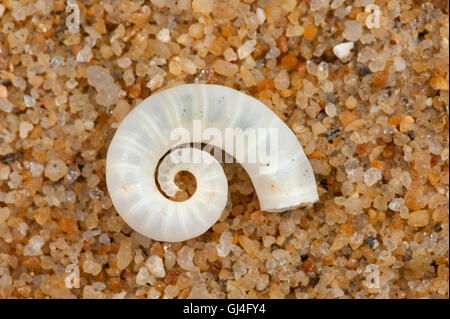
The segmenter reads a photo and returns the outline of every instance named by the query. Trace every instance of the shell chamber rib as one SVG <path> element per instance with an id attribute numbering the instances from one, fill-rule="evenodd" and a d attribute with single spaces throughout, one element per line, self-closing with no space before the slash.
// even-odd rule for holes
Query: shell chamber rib
<path id="1" fill-rule="evenodd" d="M 190 142 L 208 144 L 220 148 L 237 159 L 250 176 L 260 203 L 261 211 L 280 212 L 319 200 L 312 168 L 299 142 L 289 127 L 266 106 L 254 98 L 231 88 L 217 85 L 187 84 L 167 89 L 152 95 L 143 101 L 125 117 L 116 132 L 109 146 L 106 164 L 106 182 L 113 204 L 124 220 L 136 231 L 155 240 L 173 242 L 187 240 L 203 234 L 218 220 L 226 204 L 228 195 L 228 184 L 222 168 L 218 161 L 207 152 L 196 148 L 182 149 L 191 156 L 202 155 L 203 163 L 174 163 L 171 155 L 163 156 L 179 144 L 181 140 L 171 138 L 174 131 L 181 128 L 190 133 Z M 179 171 L 190 171 L 196 179 L 197 188 L 193 196 L 186 201 L 176 202 L 167 198 L 158 190 L 155 179 L 158 162 L 162 159 L 158 173 L 158 182 L 166 195 L 173 196 L 178 188 L 172 180 Z M 244 140 L 245 153 L 242 162 L 236 156 L 236 148 L 225 142 L 226 130 L 234 129 L 234 138 L 241 137 L 250 129 L 264 128 L 254 141 Z M 221 132 L 222 140 L 212 139 L 202 134 L 196 134 L 193 123 L 195 119 L 201 126 L 202 133 L 208 128 Z M 275 144 L 277 153 L 276 161 L 267 162 L 269 151 Z M 270 129 L 277 131 L 276 136 L 267 150 Z M 256 161 L 245 160 L 258 153 L 266 156 L 264 162 L 258 155 Z"/>

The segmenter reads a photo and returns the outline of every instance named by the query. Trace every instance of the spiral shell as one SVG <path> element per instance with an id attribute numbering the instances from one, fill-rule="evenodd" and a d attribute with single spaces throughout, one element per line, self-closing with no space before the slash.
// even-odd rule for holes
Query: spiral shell
<path id="1" fill-rule="evenodd" d="M 202 129 L 213 128 L 223 132 L 228 128 L 271 128 L 277 130 L 277 162 L 271 164 L 266 161 L 248 162 L 244 161 L 240 163 L 250 176 L 260 203 L 261 210 L 271 212 L 280 212 L 317 201 L 318 195 L 314 175 L 310 164 L 297 138 L 284 122 L 275 115 L 269 108 L 259 101 L 236 90 L 218 85 L 188 84 L 174 87 L 154 94 L 143 101 L 125 117 L 119 126 L 109 146 L 106 164 L 106 182 L 114 206 L 128 225 L 138 232 L 152 239 L 171 242 L 187 240 L 200 235 L 209 229 L 219 218 L 226 204 L 228 195 L 228 184 L 220 163 L 206 151 L 196 148 L 179 149 L 168 156 L 164 155 L 180 143 L 168 137 L 177 129 L 182 128 L 189 132 L 191 137 L 190 142 L 205 143 L 221 148 L 230 155 L 235 156 L 235 149 L 218 140 L 206 140 L 204 136 L 196 137 L 192 124 L 196 119 L 201 125 Z M 155 175 L 161 158 L 157 175 L 158 183 L 166 195 L 173 196 L 178 189 L 173 180 L 176 174 L 181 171 L 190 171 L 196 179 L 197 188 L 192 197 L 182 202 L 176 202 L 164 196 L 157 187 Z M 245 145 L 246 157 L 264 149 L 270 135 L 265 131 L 253 144 L 249 143 Z M 181 157 L 183 151 L 192 156 L 201 155 L 204 161 L 200 163 L 183 163 L 174 162 L 173 158 Z M 269 167 L 272 173 L 266 173 Z"/>

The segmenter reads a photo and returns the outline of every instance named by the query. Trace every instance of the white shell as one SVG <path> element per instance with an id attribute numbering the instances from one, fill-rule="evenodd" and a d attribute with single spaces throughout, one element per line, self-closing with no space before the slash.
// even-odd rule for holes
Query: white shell
<path id="1" fill-rule="evenodd" d="M 129 225 L 138 232 L 152 239 L 171 242 L 191 239 L 207 231 L 219 218 L 227 202 L 228 190 L 227 181 L 221 166 L 214 158 L 204 151 L 194 148 L 188 149 L 191 154 L 199 153 L 210 158 L 209 164 L 180 163 L 176 165 L 170 160 L 171 156 L 164 157 L 159 167 L 158 181 L 163 191 L 172 197 L 178 189 L 172 180 L 179 171 L 188 170 L 196 177 L 197 189 L 193 196 L 184 202 L 175 202 L 163 196 L 156 186 L 155 174 L 159 160 L 176 145 L 178 141 L 168 138 L 174 128 L 186 128 L 195 139 L 193 132 L 193 120 L 201 120 L 202 129 L 209 128 L 216 128 L 223 132 L 228 128 L 274 128 L 278 130 L 278 161 L 275 174 L 261 174 L 267 163 L 241 163 L 251 179 L 259 199 L 261 211 L 280 212 L 298 207 L 302 204 L 312 203 L 318 200 L 317 186 L 311 166 L 303 150 L 296 137 L 286 124 L 261 102 L 236 90 L 219 85 L 187 84 L 164 90 L 149 97 L 143 101 L 125 117 L 115 134 L 109 146 L 106 165 L 106 182 L 113 203 L 118 212 Z M 206 142 L 223 149 L 234 157 L 234 150 L 224 145 L 199 138 L 191 142 Z M 258 144 L 269 137 L 264 137 L 255 144 L 247 146 L 247 153 L 257 152 Z"/>

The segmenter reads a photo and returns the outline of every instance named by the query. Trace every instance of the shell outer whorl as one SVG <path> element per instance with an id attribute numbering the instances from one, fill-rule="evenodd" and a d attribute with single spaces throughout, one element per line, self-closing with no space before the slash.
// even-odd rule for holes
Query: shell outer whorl
<path id="1" fill-rule="evenodd" d="M 106 163 L 106 182 L 113 204 L 120 215 L 134 230 L 154 240 L 167 241 L 181 241 L 193 238 L 207 231 L 219 218 L 227 202 L 228 184 L 222 168 L 217 159 L 206 151 L 193 148 L 186 154 L 200 156 L 202 163 L 175 163 L 166 161 L 167 155 L 161 163 L 163 174 L 160 179 L 171 194 L 177 189 L 173 184 L 173 175 L 182 170 L 189 170 L 197 180 L 197 189 L 193 196 L 184 202 L 175 202 L 163 196 L 156 186 L 155 173 L 158 163 L 167 152 L 181 143 L 179 137 L 185 134 L 183 142 L 202 142 L 220 148 L 236 158 L 249 175 L 259 199 L 261 210 L 272 212 L 280 212 L 317 201 L 318 195 L 313 170 L 297 138 L 287 125 L 265 105 L 256 99 L 231 88 L 217 85 L 195 84 L 185 84 L 160 91 L 147 98 L 126 116 L 119 126 L 109 146 Z M 227 144 L 227 136 L 231 136 L 236 145 Z"/>

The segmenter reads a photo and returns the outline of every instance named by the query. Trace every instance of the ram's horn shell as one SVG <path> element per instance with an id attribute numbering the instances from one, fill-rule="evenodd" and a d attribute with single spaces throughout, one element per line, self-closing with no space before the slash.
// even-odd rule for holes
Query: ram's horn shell
<path id="1" fill-rule="evenodd" d="M 106 176 L 107 186 L 115 208 L 127 223 L 138 232 L 152 239 L 169 242 L 186 240 L 202 234 L 215 223 L 220 216 L 226 204 L 228 192 L 226 179 L 220 164 L 211 156 L 211 161 L 207 164 L 182 164 L 175 166 L 164 155 L 180 141 L 170 139 L 171 133 L 175 128 L 185 128 L 193 139 L 191 142 L 205 142 L 221 148 L 234 157 L 234 150 L 219 142 L 196 138 L 193 129 L 193 120 L 199 120 L 203 128 L 216 128 L 225 135 L 225 128 L 267 128 L 277 129 L 278 161 L 269 165 L 273 173 L 267 174 L 265 162 L 248 163 L 244 161 L 241 164 L 251 178 L 260 203 L 261 210 L 271 212 L 281 212 L 308 203 L 312 203 L 318 200 L 317 186 L 311 166 L 297 138 L 284 122 L 275 115 L 267 106 L 255 99 L 231 88 L 217 85 L 189 84 L 166 89 L 147 98 L 125 117 L 115 134 L 108 149 L 106 168 Z M 178 171 L 188 170 L 196 177 L 197 189 L 193 196 L 184 202 L 176 202 L 167 198 L 158 190 L 155 179 L 158 162 L 164 157 L 159 168 L 158 180 L 162 189 L 169 195 L 173 195 L 176 189 L 172 179 Z M 258 142 L 247 146 L 246 155 L 258 152 L 258 145 L 266 141 L 269 133 L 266 129 L 267 136 L 258 136 Z M 190 148 L 190 154 L 200 153 L 207 157 L 209 153 L 195 148 Z"/>

